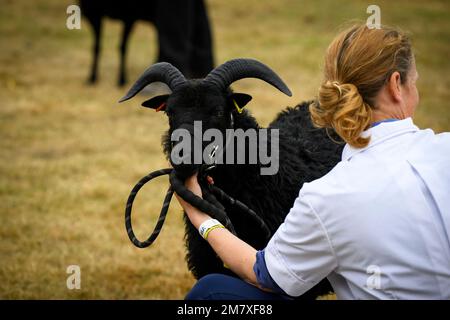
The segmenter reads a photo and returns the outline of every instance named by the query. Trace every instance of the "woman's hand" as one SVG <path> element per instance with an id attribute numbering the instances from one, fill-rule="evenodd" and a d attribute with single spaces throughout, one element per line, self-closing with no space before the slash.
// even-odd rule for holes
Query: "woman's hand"
<path id="1" fill-rule="evenodd" d="M 179 196 L 175 192 L 175 195 L 180 204 L 185 211 L 192 224 L 198 229 L 203 222 L 212 217 L 202 212 L 185 201 Z M 200 185 L 198 183 L 197 177 L 197 173 L 185 180 L 185 184 L 186 188 L 192 192 L 197 196 L 202 197 L 202 193 Z"/>
<path id="2" fill-rule="evenodd" d="M 216 228 L 208 236 L 207 241 L 222 260 L 230 269 L 246 281 L 259 287 L 253 268 L 256 261 L 256 250 L 246 243 L 238 238 L 226 229 L 222 228 Z M 202 212 L 185 201 L 175 194 L 179 202 L 183 208 L 194 227 L 198 229 L 203 222 L 211 218 L 210 216 Z M 202 196 L 201 188 L 197 180 L 197 173 L 186 180 L 185 185 L 188 189 L 198 196 Z M 212 179 L 208 176 L 208 183 L 213 183 Z"/>

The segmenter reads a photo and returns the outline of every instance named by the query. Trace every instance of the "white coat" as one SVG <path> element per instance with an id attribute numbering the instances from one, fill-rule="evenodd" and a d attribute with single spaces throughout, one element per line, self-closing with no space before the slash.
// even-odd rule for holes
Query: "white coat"
<path id="1" fill-rule="evenodd" d="M 271 277 L 287 293 L 294 296 L 302 294 L 325 277 L 329 279 L 339 299 L 450 299 L 450 133 L 435 134 L 431 129 L 419 130 L 409 118 L 404 120 L 382 123 L 368 130 L 364 134 L 372 136 L 369 145 L 361 150 L 346 145 L 343 151 L 342 160 L 335 168 L 322 178 L 304 185 L 290 212 L 265 249 L 265 261 Z"/>

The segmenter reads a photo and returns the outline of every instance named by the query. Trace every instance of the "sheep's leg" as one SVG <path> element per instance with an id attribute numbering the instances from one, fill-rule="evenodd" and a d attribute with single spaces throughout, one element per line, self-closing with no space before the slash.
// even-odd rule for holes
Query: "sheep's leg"
<path id="1" fill-rule="evenodd" d="M 126 82 L 126 72 L 125 68 L 126 54 L 128 39 L 132 29 L 134 22 L 135 21 L 124 21 L 124 25 L 120 47 L 120 70 L 118 84 L 119 86 L 123 86 Z"/>
<path id="2" fill-rule="evenodd" d="M 93 55 L 93 59 L 91 68 L 91 72 L 88 81 L 89 84 L 93 84 L 97 81 L 98 63 L 99 55 L 100 51 L 101 25 L 101 17 L 97 17 L 94 19 L 90 19 L 90 22 L 93 30 L 94 36 Z"/>

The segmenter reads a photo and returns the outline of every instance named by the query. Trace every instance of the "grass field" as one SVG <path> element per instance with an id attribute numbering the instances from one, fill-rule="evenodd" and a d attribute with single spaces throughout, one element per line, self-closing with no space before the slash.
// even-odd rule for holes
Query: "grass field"
<path id="1" fill-rule="evenodd" d="M 183 228 L 180 208 L 174 200 L 161 235 L 153 247 L 143 250 L 133 247 L 127 237 L 123 224 L 123 210 L 130 189 L 139 178 L 149 172 L 166 166 L 160 145 L 160 137 L 167 125 L 165 116 L 139 107 L 142 96 L 119 106 L 116 102 L 126 91 L 116 87 L 120 24 L 111 20 L 105 24 L 100 69 L 100 83 L 93 87 L 85 86 L 91 55 L 90 50 L 92 39 L 87 23 L 83 20 L 81 30 L 66 30 L 66 8 L 72 2 L 57 0 L 19 1 L 0 0 L 0 299 L 56 299 L 60 298 L 141 299 L 182 299 L 194 282 L 184 262 Z M 366 8 L 371 2 L 360 1 L 232 0 L 208 0 L 215 44 L 216 64 L 237 57 L 253 57 L 266 63 L 276 70 L 292 89 L 294 97 L 289 99 L 259 80 L 242 80 L 234 88 L 254 95 L 254 100 L 248 107 L 262 124 L 266 124 L 284 107 L 313 97 L 321 79 L 320 67 L 325 49 L 342 24 L 352 19 L 366 20 Z M 439 132 L 450 131 L 449 87 L 450 83 L 450 2 L 409 0 L 405 1 L 379 1 L 382 23 L 398 26 L 412 34 L 420 77 L 418 85 L 421 96 L 421 102 L 415 120 L 420 127 L 430 127 Z M 143 23 L 138 25 L 131 39 L 128 56 L 129 76 L 132 81 L 156 58 L 155 31 L 152 26 Z M 164 178 L 144 188 L 135 205 L 135 226 L 141 239 L 151 231 L 168 183 Z M 81 267 L 81 290 L 68 290 L 66 286 L 66 267 L 73 264 Z"/>

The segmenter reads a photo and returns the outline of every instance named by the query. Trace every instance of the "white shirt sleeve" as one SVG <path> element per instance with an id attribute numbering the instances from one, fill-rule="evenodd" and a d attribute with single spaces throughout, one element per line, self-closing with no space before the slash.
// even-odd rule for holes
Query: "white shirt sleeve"
<path id="1" fill-rule="evenodd" d="M 284 222 L 279 228 L 269 242 L 265 250 L 265 261 L 269 272 L 274 281 L 288 294 L 292 296 L 298 296 L 304 293 L 330 274 L 337 266 L 337 260 L 331 243 L 327 233 L 320 219 L 307 200 L 307 196 L 302 196 L 302 191 L 299 196 L 295 201 L 294 205 L 291 209 Z"/>

